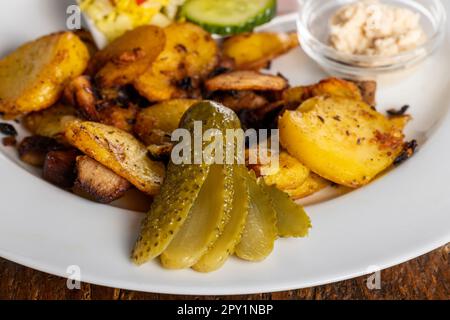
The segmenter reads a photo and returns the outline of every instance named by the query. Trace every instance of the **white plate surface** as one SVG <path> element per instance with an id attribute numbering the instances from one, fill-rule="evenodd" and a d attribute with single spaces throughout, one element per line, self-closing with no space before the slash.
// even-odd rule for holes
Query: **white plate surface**
<path id="1" fill-rule="evenodd" d="M 0 256 L 27 266 L 64 277 L 69 266 L 80 266 L 82 281 L 113 287 L 160 293 L 206 295 L 266 292 L 314 286 L 354 277 L 372 272 L 373 268 L 386 268 L 423 254 L 449 242 L 450 238 L 450 198 L 448 188 L 450 177 L 450 152 L 448 141 L 450 137 L 450 122 L 447 111 L 450 106 L 450 38 L 447 33 L 446 41 L 441 50 L 409 76 L 400 80 L 379 83 L 378 100 L 380 110 L 410 104 L 414 119 L 407 129 L 408 138 L 416 138 L 420 143 L 420 151 L 410 160 L 366 187 L 337 198 L 306 206 L 314 226 L 308 239 L 278 239 L 273 254 L 262 263 L 249 263 L 233 258 L 220 271 L 210 274 L 201 274 L 190 270 L 166 271 L 155 262 L 138 268 L 129 261 L 129 254 L 138 232 L 142 214 L 120 208 L 96 204 L 60 190 L 40 179 L 38 173 L 18 161 L 15 150 L 1 146 L 0 158 L 0 201 Z M 0 54 L 3 55 L 25 41 L 64 28 L 68 1 L 52 0 L 16 0 L 0 2 Z M 314 83 L 326 75 L 298 50 L 277 60 L 272 67 L 272 72 L 281 71 L 294 85 Z M 284 23 L 277 28 L 294 28 L 295 23 Z M 450 4 L 445 0 L 448 12 Z"/>

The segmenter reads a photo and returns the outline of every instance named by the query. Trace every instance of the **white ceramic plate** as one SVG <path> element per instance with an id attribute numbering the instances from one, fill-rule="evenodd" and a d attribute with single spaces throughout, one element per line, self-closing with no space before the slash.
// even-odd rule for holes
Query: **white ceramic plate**
<path id="1" fill-rule="evenodd" d="M 378 99 L 380 109 L 410 104 L 414 119 L 407 129 L 408 138 L 416 138 L 421 144 L 420 150 L 411 160 L 364 188 L 334 199 L 307 206 L 314 226 L 308 239 L 278 239 L 273 254 L 262 263 L 248 263 L 233 258 L 220 271 L 210 274 L 201 274 L 190 270 L 168 271 L 161 268 L 155 261 L 139 268 L 131 264 L 129 254 L 138 232 L 142 214 L 120 208 L 96 204 L 60 190 L 40 179 L 38 173 L 19 162 L 13 149 L 3 147 L 0 156 L 0 200 L 0 256 L 36 269 L 61 276 L 67 276 L 67 266 L 76 265 L 81 268 L 82 281 L 119 288 L 173 294 L 239 294 L 274 291 L 314 286 L 354 277 L 371 272 L 374 267 L 385 268 L 419 256 L 450 241 L 450 198 L 448 194 L 450 179 L 450 150 L 447 145 L 450 134 L 450 120 L 446 114 L 450 104 L 450 59 L 450 39 L 447 35 L 445 44 L 438 53 L 407 78 L 379 84 Z M 23 42 L 64 27 L 67 2 L 59 0 L 16 0 L 0 2 L 0 54 L 4 54 Z M 313 83 L 326 76 L 298 50 L 277 60 L 272 67 L 272 72 L 280 71 L 290 79 L 292 85 Z M 294 28 L 294 22 L 282 22 L 277 28 Z"/>

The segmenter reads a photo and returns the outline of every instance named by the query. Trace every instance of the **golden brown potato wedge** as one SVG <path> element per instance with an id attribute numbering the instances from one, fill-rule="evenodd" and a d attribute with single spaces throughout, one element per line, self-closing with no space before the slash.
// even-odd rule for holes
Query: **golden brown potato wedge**
<path id="1" fill-rule="evenodd" d="M 132 132 L 138 113 L 141 110 L 136 106 L 131 104 L 126 107 L 116 106 L 110 106 L 99 111 L 99 121 L 104 124 L 116 127 L 127 132 Z"/>
<path id="2" fill-rule="evenodd" d="M 174 99 L 157 104 L 144 109 L 138 114 L 134 128 L 136 135 L 147 145 L 161 145 L 170 142 L 170 136 L 174 130 L 178 128 L 181 119 L 184 113 L 192 106 L 198 102 L 197 100 L 187 99 Z"/>
<path id="3" fill-rule="evenodd" d="M 76 159 L 76 180 L 73 189 L 74 193 L 100 203 L 109 203 L 122 197 L 132 186 L 127 180 L 119 176 L 95 160 L 87 156 L 78 156 Z"/>
<path id="4" fill-rule="evenodd" d="M 112 42 L 104 49 L 98 52 L 94 57 L 90 67 L 90 71 L 96 73 L 96 82 L 102 87 L 111 87 L 123 85 L 131 83 L 138 77 L 148 70 L 164 48 L 166 41 L 164 31 L 156 26 L 147 25 L 139 27 L 126 33 Z"/>
<path id="5" fill-rule="evenodd" d="M 64 89 L 63 96 L 65 102 L 70 105 L 75 107 L 77 111 L 84 119 L 92 121 L 99 121 L 99 115 L 97 109 L 98 98 L 96 94 L 95 95 L 95 90 L 90 77 L 85 75 L 83 75 L 73 79 L 68 83 Z"/>
<path id="6" fill-rule="evenodd" d="M 225 73 L 210 79 L 204 83 L 208 91 L 228 91 L 235 90 L 239 91 L 243 90 L 266 91 L 280 91 L 285 89 L 288 85 L 287 81 L 284 78 L 277 76 L 263 74 L 255 71 L 234 71 L 229 73 Z"/>
<path id="7" fill-rule="evenodd" d="M 253 110 L 261 108 L 269 104 L 269 102 L 267 98 L 252 91 L 230 91 L 228 92 L 218 92 L 211 97 L 211 100 L 216 101 L 235 111 L 248 110 Z"/>
<path id="8" fill-rule="evenodd" d="M 294 87 L 288 89 L 283 92 L 283 100 L 289 105 L 297 107 L 306 100 L 313 97 L 323 95 L 327 95 L 346 98 L 358 100 L 363 100 L 360 90 L 356 84 L 352 82 L 336 78 L 327 78 L 314 85 Z"/>
<path id="9" fill-rule="evenodd" d="M 299 186 L 295 188 L 289 189 L 282 189 L 282 191 L 286 192 L 292 199 L 296 200 L 304 198 L 313 194 L 325 188 L 330 185 L 330 182 L 322 178 L 316 174 L 312 172 L 310 173 L 304 182 Z"/>
<path id="10" fill-rule="evenodd" d="M 263 176 L 265 183 L 270 186 L 274 186 L 281 190 L 294 189 L 300 187 L 305 181 L 310 174 L 310 170 L 302 164 L 295 158 L 291 156 L 285 151 L 281 151 L 279 155 L 279 163 L 278 170 L 271 172 L 268 169 L 269 173 Z M 260 173 L 262 168 L 265 166 L 260 165 L 256 167 L 252 165 L 252 169 L 257 173 Z"/>
<path id="11" fill-rule="evenodd" d="M 153 64 L 151 68 L 136 80 L 134 84 L 139 93 L 151 101 L 160 101 L 178 98 L 192 97 L 193 93 L 199 88 L 199 81 L 208 76 L 218 63 L 219 57 L 219 51 L 216 42 L 212 39 L 211 35 L 196 25 L 189 23 L 175 23 L 165 28 L 164 32 L 166 36 L 166 45 L 164 50 Z"/>
<path id="12" fill-rule="evenodd" d="M 223 53 L 225 57 L 232 58 L 235 62 L 235 69 L 240 70 L 258 70 L 267 66 L 270 62 L 270 61 L 294 48 L 299 46 L 298 38 L 296 33 L 279 33 L 262 32 L 258 33 L 250 33 L 233 36 L 225 40 L 223 44 Z"/>
<path id="13" fill-rule="evenodd" d="M 45 109 L 56 103 L 60 96 L 66 83 L 71 79 L 83 73 L 87 66 L 89 59 L 89 52 L 83 42 L 74 34 L 70 32 L 62 32 L 46 36 L 24 45 L 0 61 L 0 112 L 12 115 L 24 114 Z"/>
<path id="14" fill-rule="evenodd" d="M 366 102 L 339 97 L 319 96 L 306 101 L 295 111 L 286 111 L 279 120 L 280 142 L 290 153 L 314 172 L 327 179 L 339 184 L 354 188 L 362 186 L 368 183 L 381 172 L 390 166 L 403 149 L 404 140 L 403 127 L 399 126 L 399 122 L 393 121 L 372 109 Z"/>
<path id="15" fill-rule="evenodd" d="M 74 146 L 130 182 L 140 190 L 150 195 L 155 195 L 159 190 L 164 178 L 165 167 L 162 163 L 150 160 L 147 156 L 147 151 L 144 145 L 131 135 L 124 131 L 111 126 L 93 122 L 71 122 L 67 128 L 65 134 L 67 140 Z"/>
<path id="16" fill-rule="evenodd" d="M 376 106 L 376 100 L 377 82 L 368 80 L 366 81 L 353 81 L 358 87 L 361 93 L 362 99 L 367 103 L 372 106 Z"/>
<path id="17" fill-rule="evenodd" d="M 22 121 L 25 128 L 33 134 L 47 137 L 54 138 L 60 141 L 64 138 L 65 125 L 69 122 L 77 119 L 75 107 L 65 104 L 59 103 L 45 110 L 31 113 L 25 116 Z"/>

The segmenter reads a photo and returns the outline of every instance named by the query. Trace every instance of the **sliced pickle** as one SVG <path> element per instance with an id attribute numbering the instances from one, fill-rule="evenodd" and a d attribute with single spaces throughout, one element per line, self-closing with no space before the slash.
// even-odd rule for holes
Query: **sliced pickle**
<path id="1" fill-rule="evenodd" d="M 233 169 L 233 181 L 234 197 L 232 203 L 232 209 L 230 213 L 230 218 L 219 238 L 217 240 L 204 256 L 193 266 L 193 269 L 200 272 L 211 272 L 220 268 L 234 251 L 236 246 L 239 242 L 244 229 L 248 212 L 249 202 L 249 196 L 248 187 L 244 177 L 246 166 L 236 165 Z"/>
<path id="2" fill-rule="evenodd" d="M 236 247 L 236 255 L 242 259 L 250 261 L 260 261 L 264 259 L 272 252 L 276 238 L 277 238 L 276 214 L 272 206 L 270 198 L 258 184 L 255 177 L 254 172 L 247 174 L 246 178 L 249 189 L 250 202 L 249 206 L 249 210 L 245 227 L 240 242 Z"/>
<path id="3" fill-rule="evenodd" d="M 304 210 L 303 207 L 295 203 L 287 194 L 273 186 L 267 186 L 261 178 L 258 183 L 269 196 L 270 196 L 273 207 L 277 215 L 277 223 L 278 235 L 281 237 L 303 237 L 307 236 L 308 232 L 311 227 L 311 223 L 310 219 Z"/>
<path id="4" fill-rule="evenodd" d="M 229 192 L 225 186 L 225 174 L 223 165 L 213 165 L 207 178 L 185 222 L 166 250 L 161 255 L 161 262 L 164 267 L 171 269 L 179 269 L 191 267 L 202 257 L 216 240 L 222 231 L 228 219 L 233 197 L 233 192 Z"/>
<path id="5" fill-rule="evenodd" d="M 211 165 L 204 162 L 200 164 L 183 164 L 175 165 L 172 161 L 168 166 L 166 179 L 161 188 L 160 194 L 156 196 L 149 212 L 143 221 L 140 234 L 132 254 L 132 260 L 137 264 L 142 264 L 160 255 L 169 245 L 184 223 L 209 173 Z M 191 145 L 194 145 L 194 121 L 201 121 L 203 132 L 209 129 L 219 129 L 225 137 L 226 129 L 240 128 L 239 120 L 234 112 L 216 103 L 207 101 L 193 105 L 184 115 L 180 127 L 188 130 L 191 134 Z M 202 151 L 210 143 L 205 140 Z M 191 159 L 194 159 L 194 150 L 192 150 Z"/>

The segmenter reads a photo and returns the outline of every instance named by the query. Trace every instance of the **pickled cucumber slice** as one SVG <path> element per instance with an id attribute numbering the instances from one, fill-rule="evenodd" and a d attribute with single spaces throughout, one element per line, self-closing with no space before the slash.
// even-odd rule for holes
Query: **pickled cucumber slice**
<path id="1" fill-rule="evenodd" d="M 240 243 L 236 246 L 236 255 L 242 259 L 250 261 L 260 261 L 264 259 L 272 252 L 276 238 L 277 238 L 276 214 L 272 206 L 270 198 L 257 183 L 254 173 L 248 173 L 246 178 L 249 189 L 250 203 L 247 219 Z"/>
<path id="2" fill-rule="evenodd" d="M 209 250 L 193 267 L 194 270 L 201 272 L 211 272 L 220 268 L 234 251 L 236 246 L 239 242 L 244 229 L 248 212 L 249 202 L 249 198 L 248 187 L 244 177 L 246 167 L 237 165 L 233 169 L 233 182 L 234 196 L 232 204 L 231 216 L 221 235 Z"/>
<path id="3" fill-rule="evenodd" d="M 261 178 L 257 182 L 270 197 L 274 209 L 277 215 L 277 223 L 278 235 L 281 237 L 303 237 L 307 236 L 308 232 L 311 227 L 311 223 L 310 219 L 304 210 L 302 206 L 296 204 L 287 194 L 273 186 L 267 186 Z"/>
<path id="4" fill-rule="evenodd" d="M 138 266 L 158 256 L 166 249 L 185 221 L 209 173 L 210 165 L 203 162 L 199 164 L 184 164 L 176 165 L 171 162 L 168 166 L 166 179 L 161 188 L 160 194 L 156 196 L 149 212 L 143 221 L 140 234 L 132 254 L 132 259 Z M 180 127 L 190 131 L 192 138 L 191 144 L 194 145 L 194 121 L 201 121 L 203 128 L 203 132 L 211 128 L 219 129 L 225 135 L 226 129 L 240 128 L 239 120 L 234 112 L 217 103 L 206 101 L 192 106 L 183 116 Z M 193 147 L 191 158 L 193 159 L 195 150 Z M 204 141 L 203 150 L 208 143 Z"/>
<path id="5" fill-rule="evenodd" d="M 210 170 L 210 173 L 201 190 L 191 210 L 187 219 L 179 231 L 165 251 L 161 255 L 161 262 L 164 267 L 171 269 L 179 269 L 191 267 L 201 258 L 208 249 L 217 239 L 225 224 L 224 218 L 226 217 L 225 206 L 231 207 L 232 193 L 227 195 L 226 194 L 224 169 L 222 165 L 213 165 Z M 225 198 L 229 195 L 229 199 Z"/>

